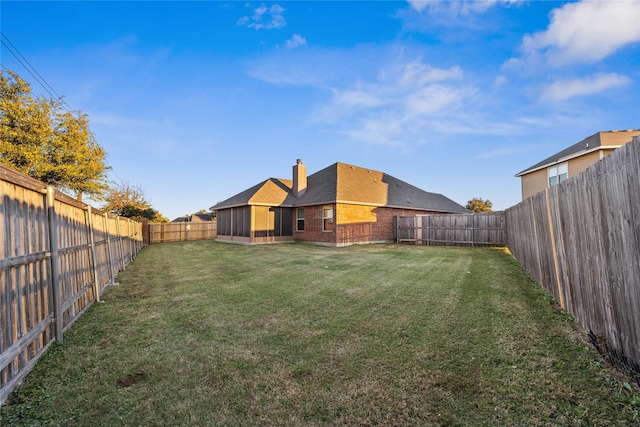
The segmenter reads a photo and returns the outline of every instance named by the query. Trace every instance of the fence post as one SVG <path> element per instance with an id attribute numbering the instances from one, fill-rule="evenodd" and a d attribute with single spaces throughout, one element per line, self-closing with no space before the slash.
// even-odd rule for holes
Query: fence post
<path id="1" fill-rule="evenodd" d="M 538 269 L 538 276 L 536 279 L 540 282 L 542 282 L 542 262 L 540 254 L 540 244 L 538 239 L 538 235 L 537 231 L 535 214 L 534 207 L 534 203 L 532 198 L 530 198 L 531 214 L 531 219 L 533 226 L 533 231 L 534 237 L 533 235 L 535 245 L 536 253 L 536 257 Z"/>
<path id="2" fill-rule="evenodd" d="M 555 235 L 553 225 L 553 218 L 551 210 L 549 195 L 549 189 L 545 189 L 546 204 L 547 212 L 547 216 L 549 224 L 549 230 L 551 242 L 551 250 L 553 257 L 554 268 L 556 279 L 556 283 L 559 299 L 560 305 L 563 310 L 566 310 L 566 308 L 560 275 L 560 270 L 558 265 L 558 261 L 557 248 L 555 240 Z"/>
<path id="3" fill-rule="evenodd" d="M 133 262 L 134 252 L 134 240 L 133 242 L 134 235 L 132 231 L 132 220 L 129 218 L 127 218 L 127 222 L 129 250 L 130 256 L 129 262 Z"/>
<path id="4" fill-rule="evenodd" d="M 115 284 L 115 278 L 113 272 L 113 262 L 111 246 L 111 234 L 109 228 L 109 222 L 108 213 L 105 212 L 104 217 L 105 223 L 105 227 L 107 246 L 107 253 L 110 281 L 111 284 Z"/>
<path id="5" fill-rule="evenodd" d="M 125 255 L 124 244 L 121 229 L 121 217 L 118 216 L 116 225 L 118 236 L 120 243 L 121 266 L 121 270 L 124 270 L 126 266 L 125 265 Z"/>
<path id="6" fill-rule="evenodd" d="M 51 255 L 50 259 L 52 280 L 51 279 L 53 308 L 54 316 L 54 333 L 56 341 L 63 343 L 63 322 L 61 296 L 59 276 L 58 266 L 59 258 L 58 250 L 57 231 L 55 207 L 55 199 L 54 186 L 48 185 L 46 193 L 49 235 L 49 239 Z"/>
<path id="7" fill-rule="evenodd" d="M 100 302 L 100 293 L 96 262 L 95 241 L 94 236 L 94 232 L 92 216 L 92 208 L 89 204 L 87 207 L 86 214 L 88 217 L 88 229 L 90 242 L 91 254 L 91 267 L 95 290 L 95 297 L 97 302 Z"/>
<path id="8" fill-rule="evenodd" d="M 472 247 L 476 246 L 475 245 L 475 230 L 477 223 L 476 219 L 476 215 L 472 213 L 471 215 L 472 221 L 472 225 L 471 234 L 472 234 L 471 238 L 472 242 Z"/>

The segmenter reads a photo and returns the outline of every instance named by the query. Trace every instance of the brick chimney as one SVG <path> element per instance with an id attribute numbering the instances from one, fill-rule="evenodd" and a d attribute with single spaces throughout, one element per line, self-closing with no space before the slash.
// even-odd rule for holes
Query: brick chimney
<path id="1" fill-rule="evenodd" d="M 307 187 L 307 183 L 306 166 L 302 164 L 302 159 L 296 159 L 296 165 L 293 166 L 293 195 L 296 197 L 300 196 L 305 193 Z"/>

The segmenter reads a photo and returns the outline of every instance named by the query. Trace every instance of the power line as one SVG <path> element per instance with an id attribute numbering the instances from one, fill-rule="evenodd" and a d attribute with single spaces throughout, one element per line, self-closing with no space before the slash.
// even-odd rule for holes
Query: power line
<path id="1" fill-rule="evenodd" d="M 74 111 L 66 102 L 62 96 L 58 94 L 46 80 L 31 64 L 2 31 L 0 31 L 0 39 L 1 43 L 9 52 L 42 87 L 51 97 L 58 101 L 65 110 L 70 113 Z M 112 174 L 120 181 L 122 181 L 111 165 L 105 157 L 104 161 Z M 5 71 L 11 71 L 1 63 L 0 64 Z"/>
<path id="2" fill-rule="evenodd" d="M 44 89 L 49 95 L 60 103 L 67 112 L 72 112 L 73 110 L 66 102 L 62 96 L 58 94 L 48 82 L 38 72 L 4 33 L 0 31 L 0 40 L 2 44 L 25 69 Z M 7 70 L 7 69 L 3 64 L 3 69 Z"/>

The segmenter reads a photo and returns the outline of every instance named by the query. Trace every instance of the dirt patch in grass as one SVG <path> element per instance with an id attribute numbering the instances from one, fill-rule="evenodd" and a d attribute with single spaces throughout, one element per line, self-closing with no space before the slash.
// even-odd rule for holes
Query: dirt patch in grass
<path id="1" fill-rule="evenodd" d="M 136 372 L 131 374 L 130 374 L 124 378 L 118 380 L 116 385 L 120 388 L 127 388 L 132 386 L 140 382 L 145 380 L 147 376 L 144 372 Z"/>

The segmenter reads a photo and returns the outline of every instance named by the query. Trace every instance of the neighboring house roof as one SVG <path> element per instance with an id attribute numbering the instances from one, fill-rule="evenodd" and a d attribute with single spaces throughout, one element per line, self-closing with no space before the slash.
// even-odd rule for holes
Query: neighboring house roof
<path id="1" fill-rule="evenodd" d="M 213 221 L 213 212 L 199 212 L 191 215 L 188 215 L 176 218 L 170 222 L 202 222 Z"/>
<path id="2" fill-rule="evenodd" d="M 204 222 L 213 221 L 213 213 L 211 212 L 198 212 L 191 215 L 191 222 Z"/>
<path id="3" fill-rule="evenodd" d="M 439 212 L 456 212 L 465 213 L 469 211 L 459 204 L 440 194 L 427 192 L 385 173 L 337 162 L 307 177 L 307 190 L 298 197 L 293 197 L 291 180 L 270 178 L 210 208 L 214 210 L 249 205 L 262 205 L 292 207 L 315 205 L 329 203 L 338 203 L 411 209 Z"/>
<path id="4" fill-rule="evenodd" d="M 640 130 L 623 130 L 606 131 L 598 132 L 571 146 L 539 162 L 520 172 L 515 175 L 517 177 L 566 161 L 592 152 L 604 149 L 616 149 L 630 141 L 636 136 L 640 135 Z"/>

